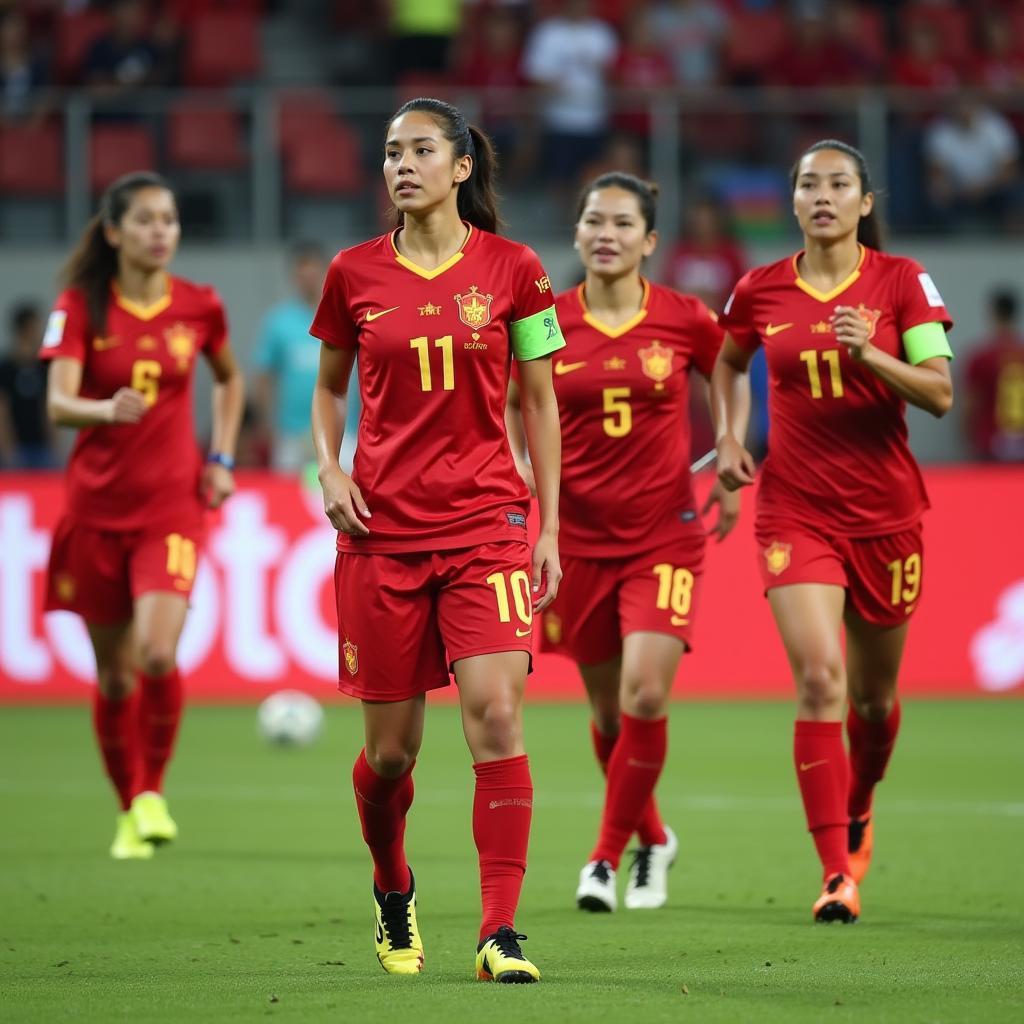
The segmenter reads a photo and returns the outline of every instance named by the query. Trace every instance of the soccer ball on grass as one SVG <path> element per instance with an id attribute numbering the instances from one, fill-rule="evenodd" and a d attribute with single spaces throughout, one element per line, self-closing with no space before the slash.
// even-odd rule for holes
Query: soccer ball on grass
<path id="1" fill-rule="evenodd" d="M 312 697 L 302 692 L 293 690 L 282 690 L 275 693 L 262 702 L 258 710 L 258 727 L 261 736 L 270 743 L 282 746 L 308 746 L 318 738 L 323 726 L 323 711 L 320 704 Z"/>

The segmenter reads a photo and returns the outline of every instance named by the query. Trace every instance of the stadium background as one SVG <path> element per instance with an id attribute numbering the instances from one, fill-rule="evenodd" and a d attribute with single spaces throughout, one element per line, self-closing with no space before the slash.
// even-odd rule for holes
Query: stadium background
<path id="1" fill-rule="evenodd" d="M 216 285 L 228 308 L 234 345 L 249 367 L 262 317 L 288 290 L 285 253 L 295 239 L 315 238 L 333 251 L 384 229 L 386 208 L 378 161 L 383 123 L 400 101 L 420 93 L 449 97 L 492 132 L 501 149 L 506 232 L 535 246 L 559 289 L 580 276 L 570 243 L 573 201 L 579 184 L 597 171 L 620 165 L 659 180 L 661 244 L 648 273 L 664 280 L 693 202 L 709 195 L 721 204 L 750 266 L 794 249 L 786 170 L 806 142 L 833 134 L 861 145 L 876 173 L 895 251 L 916 257 L 931 271 L 956 319 L 957 372 L 989 330 L 985 306 L 994 287 L 1021 285 L 1024 182 L 1015 150 L 987 197 L 942 202 L 939 134 L 968 106 L 1009 126 L 1018 147 L 1024 118 L 1024 14 L 1019 3 L 853 2 L 515 3 L 187 0 L 160 5 L 37 2 L 0 4 L 4 86 L 0 127 L 0 309 L 26 299 L 49 305 L 58 268 L 106 183 L 142 165 L 165 172 L 179 191 L 184 239 L 174 272 Z M 328 595 L 333 548 L 314 493 L 303 481 L 249 468 L 212 538 L 182 651 L 195 699 L 255 699 L 286 683 L 329 697 L 337 655 Z M 907 691 L 924 695 L 1019 692 L 1024 688 L 1024 467 L 973 465 L 959 411 L 940 422 L 911 410 L 912 444 L 926 468 L 935 507 L 928 521 L 925 595 L 908 645 Z M 0 474 L 0 701 L 85 700 L 91 688 L 89 653 L 80 623 L 39 612 L 48 536 L 62 503 L 59 473 Z M 756 578 L 749 514 L 734 537 L 713 555 L 695 655 L 685 660 L 679 695 L 787 695 L 789 678 Z M 573 79 L 568 97 L 539 83 L 558 48 L 529 60 L 544 31 L 572 51 L 572 33 L 615 39 L 617 56 Z M 572 668 L 559 659 L 541 659 L 532 694 L 561 698 L 578 692 Z M 208 389 L 198 387 L 196 412 L 201 435 L 208 423 Z M 100 45 L 117 22 L 121 49 Z M 29 71 L 12 76 L 19 47 Z"/>

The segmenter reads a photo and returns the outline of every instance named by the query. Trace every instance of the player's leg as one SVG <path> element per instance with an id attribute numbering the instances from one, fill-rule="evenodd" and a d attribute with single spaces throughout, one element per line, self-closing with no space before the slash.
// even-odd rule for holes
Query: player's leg
<path id="1" fill-rule="evenodd" d="M 110 855 L 116 859 L 150 859 L 153 854 L 153 846 L 139 837 L 130 809 L 132 801 L 139 791 L 140 773 L 137 710 L 138 706 L 134 667 L 134 650 L 131 621 L 111 625 L 86 623 L 97 663 L 97 685 L 93 703 L 93 724 L 104 766 L 118 797 L 120 809 Z"/>
<path id="2" fill-rule="evenodd" d="M 811 583 L 776 586 L 768 591 L 770 605 L 789 660 L 797 691 L 797 719 L 794 732 L 793 757 L 807 820 L 823 870 L 826 887 L 814 908 L 815 920 L 855 920 L 859 913 L 859 904 L 848 861 L 846 804 L 850 769 L 842 737 L 842 718 L 846 700 L 846 681 L 840 641 L 840 629 L 846 597 L 841 586 Z"/>

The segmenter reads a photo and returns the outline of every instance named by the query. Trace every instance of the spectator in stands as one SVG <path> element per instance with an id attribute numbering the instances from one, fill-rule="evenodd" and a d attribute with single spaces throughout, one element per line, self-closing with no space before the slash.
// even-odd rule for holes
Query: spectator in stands
<path id="1" fill-rule="evenodd" d="M 10 350 L 0 358 L 0 465 L 6 468 L 25 469 L 41 469 L 56 465 L 54 434 L 46 413 L 47 366 L 37 358 L 43 332 L 43 323 L 40 308 L 31 302 L 20 302 L 13 307 L 10 314 Z"/>
<path id="2" fill-rule="evenodd" d="M 319 363 L 319 346 L 309 337 L 309 327 L 321 295 L 328 260 L 323 248 L 315 242 L 303 241 L 292 246 L 290 257 L 290 273 L 294 296 L 275 306 L 266 314 L 255 352 L 256 379 L 254 392 L 262 426 L 273 433 L 271 462 L 275 469 L 296 472 L 313 458 L 310 430 L 310 405 Z M 358 419 L 358 389 L 351 389 L 349 397 L 349 418 L 345 436 L 355 438 Z"/>
<path id="3" fill-rule="evenodd" d="M 861 84 L 865 81 L 865 67 L 858 57 L 854 48 L 841 42 L 837 35 L 835 22 L 823 12 L 808 12 L 791 20 L 788 38 L 767 69 L 766 83 L 804 89 Z"/>
<path id="4" fill-rule="evenodd" d="M 992 10 L 983 14 L 980 27 L 981 46 L 975 53 L 971 68 L 971 79 L 974 84 L 996 93 L 1003 93 L 1024 89 L 1024 39 L 1016 39 L 1011 21 L 1004 12 Z"/>
<path id="5" fill-rule="evenodd" d="M 890 84 L 910 88 L 937 90 L 952 90 L 959 84 L 962 74 L 956 63 L 945 54 L 938 32 L 932 23 L 924 20 L 915 20 L 907 27 L 905 46 L 896 55 L 890 65 L 888 77 Z"/>
<path id="6" fill-rule="evenodd" d="M 95 96 L 114 100 L 123 98 L 142 88 L 169 85 L 172 78 L 172 54 L 169 47 L 159 40 L 150 29 L 148 8 L 142 0 L 116 0 L 111 9 L 111 30 L 94 41 L 86 56 L 83 71 L 85 81 Z"/>
<path id="7" fill-rule="evenodd" d="M 443 74 L 449 70 L 452 42 L 460 27 L 462 0 L 391 0 L 391 16 L 390 27 L 392 42 L 393 72 L 396 77 L 411 73 Z"/>
<path id="8" fill-rule="evenodd" d="M 28 118 L 38 120 L 46 113 L 46 105 L 44 89 L 48 81 L 46 68 L 42 60 L 32 51 L 26 19 L 16 7 L 0 13 L 0 120 Z"/>
<path id="9" fill-rule="evenodd" d="M 951 112 L 936 119 L 927 129 L 924 139 L 924 153 L 928 165 L 929 197 L 939 219 L 948 227 L 970 226 L 980 221 L 992 227 L 1001 227 L 1015 211 L 1020 199 L 1020 144 L 1011 124 L 999 113 L 982 105 L 974 94 L 962 91 L 955 99 Z"/>
<path id="10" fill-rule="evenodd" d="M 686 86 L 710 86 L 718 81 L 720 66 L 720 51 L 728 26 L 728 20 L 720 4 L 712 0 L 663 0 L 652 10 L 651 21 L 654 34 L 672 61 L 676 83 Z"/>
<path id="11" fill-rule="evenodd" d="M 590 0 L 565 0 L 561 12 L 538 22 L 527 41 L 523 64 L 524 76 L 542 90 L 541 115 L 545 134 L 541 154 L 544 176 L 558 187 L 564 198 L 570 194 L 581 168 L 599 156 L 604 146 L 609 118 L 608 77 L 618 51 L 618 42 L 612 29 L 606 22 L 594 16 Z"/>
<path id="12" fill-rule="evenodd" d="M 630 103 L 616 112 L 613 125 L 617 131 L 645 140 L 650 135 L 649 95 L 652 91 L 670 87 L 674 81 L 674 66 L 654 29 L 651 11 L 647 5 L 640 4 L 631 12 L 625 23 L 623 43 L 611 72 L 611 82 L 637 101 L 635 105 Z"/>
<path id="13" fill-rule="evenodd" d="M 984 460 L 1024 462 L 1024 337 L 1017 325 L 1018 295 L 1010 288 L 1001 288 L 992 293 L 989 306 L 991 333 L 973 348 L 964 372 L 965 410 L 965 428 L 968 442 L 975 457 Z"/>

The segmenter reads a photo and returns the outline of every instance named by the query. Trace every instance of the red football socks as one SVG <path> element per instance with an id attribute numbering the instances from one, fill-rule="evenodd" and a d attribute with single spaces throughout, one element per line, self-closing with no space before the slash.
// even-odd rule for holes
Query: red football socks
<path id="1" fill-rule="evenodd" d="M 622 713 L 621 718 L 621 731 L 608 763 L 606 797 L 598 842 L 589 860 L 607 860 L 616 869 L 631 835 L 637 831 L 664 765 L 667 751 L 667 717 L 648 721 Z M 666 839 L 662 828 L 661 841 Z"/>
<path id="2" fill-rule="evenodd" d="M 113 700 L 102 695 L 97 687 L 94 695 L 93 708 L 93 720 L 94 730 L 106 771 L 117 793 L 122 810 L 128 809 L 134 796 L 139 792 L 139 760 L 137 724 L 138 693 L 134 692 L 121 700 Z"/>
<path id="3" fill-rule="evenodd" d="M 182 714 L 183 702 L 183 688 L 180 673 L 176 669 L 164 676 L 151 676 L 138 673 L 139 709 L 139 732 L 142 762 L 142 775 L 140 791 L 161 792 L 163 783 L 163 776 L 172 754 Z"/>
<path id="4" fill-rule="evenodd" d="M 414 764 L 403 774 L 395 778 L 388 778 L 378 775 L 367 762 L 364 749 L 360 751 L 353 768 L 353 787 L 364 839 L 369 849 L 374 865 L 374 883 L 381 892 L 408 892 L 410 885 L 410 874 L 405 854 L 404 843 L 406 816 L 413 801 L 414 791 L 412 772 Z"/>
<path id="5" fill-rule="evenodd" d="M 473 764 L 476 782 L 473 810 L 473 833 L 479 856 L 482 906 L 481 939 L 496 932 L 500 926 L 513 926 L 525 871 L 533 802 L 533 786 L 526 754 L 517 757 Z"/>
<path id="6" fill-rule="evenodd" d="M 636 830 L 641 845 L 646 846 L 664 844 L 667 840 L 663 823 L 653 793 L 644 808 Z M 618 733 L 607 736 L 598 731 L 595 723 L 591 720 L 591 734 L 595 755 L 603 773 L 607 775 L 608 763 L 618 739 Z"/>
<path id="7" fill-rule="evenodd" d="M 849 763 L 843 743 L 841 722 L 797 720 L 795 724 L 793 753 L 796 771 L 807 820 L 826 877 L 839 873 L 849 876 L 847 795 L 849 782 Z"/>
<path id="8" fill-rule="evenodd" d="M 894 748 L 901 721 L 901 707 L 898 699 L 887 718 L 881 721 L 869 721 L 861 718 L 851 705 L 848 713 L 846 725 L 849 743 L 851 776 L 848 800 L 848 813 L 851 818 L 861 817 L 869 813 L 874 788 L 883 778 Z"/>

